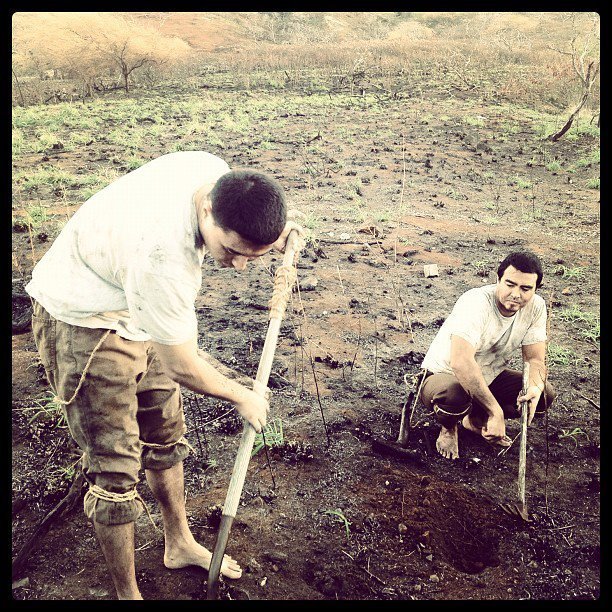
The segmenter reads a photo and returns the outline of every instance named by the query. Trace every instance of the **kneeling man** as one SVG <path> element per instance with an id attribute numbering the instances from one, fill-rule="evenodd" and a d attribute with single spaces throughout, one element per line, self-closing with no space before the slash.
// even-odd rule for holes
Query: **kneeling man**
<path id="1" fill-rule="evenodd" d="M 435 447 L 444 458 L 455 459 L 459 457 L 458 440 L 458 426 L 460 422 L 465 429 L 480 435 L 489 443 L 507 447 L 512 443 L 505 432 L 505 418 L 519 417 L 521 402 L 529 402 L 529 425 L 536 412 L 541 413 L 552 403 L 555 393 L 546 381 L 546 307 L 544 299 L 535 292 L 542 282 L 542 264 L 536 254 L 526 251 L 510 253 L 499 265 L 497 283 L 471 289 L 461 295 L 434 339 L 421 364 L 425 377 L 420 396 L 425 408 L 432 408 L 442 428 Z M 529 384 L 525 394 L 521 394 L 523 373 L 506 367 L 520 346 L 523 362 L 529 362 Z"/>

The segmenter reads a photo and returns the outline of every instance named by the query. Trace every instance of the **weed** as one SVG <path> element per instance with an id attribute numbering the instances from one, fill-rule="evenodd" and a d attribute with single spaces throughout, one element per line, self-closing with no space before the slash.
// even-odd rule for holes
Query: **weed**
<path id="1" fill-rule="evenodd" d="M 572 322 L 583 322 L 590 323 L 599 318 L 595 314 L 583 311 L 576 305 L 572 305 L 571 307 L 562 309 L 556 315 L 561 321 Z"/>
<path id="2" fill-rule="evenodd" d="M 476 275 L 487 278 L 489 274 L 490 264 L 485 261 L 477 261 L 475 262 L 471 262 L 471 264 L 476 270 Z"/>
<path id="3" fill-rule="evenodd" d="M 600 179 L 598 178 L 594 178 L 587 181 L 586 186 L 588 189 L 592 189 L 599 190 L 600 188 Z"/>
<path id="4" fill-rule="evenodd" d="M 579 361 L 576 355 L 571 349 L 550 343 L 547 351 L 548 363 L 553 366 L 568 366 Z"/>
<path id="5" fill-rule="evenodd" d="M 77 182 L 75 178 L 72 174 L 49 166 L 44 166 L 38 170 L 30 173 L 24 171 L 15 176 L 15 184 L 21 184 L 24 191 L 28 192 L 36 190 L 44 186 L 52 188 L 59 186 L 66 186 L 73 185 Z"/>
<path id="6" fill-rule="evenodd" d="M 40 205 L 31 205 L 26 211 L 26 222 L 31 228 L 36 229 L 40 228 L 47 220 L 47 215 L 46 211 L 44 207 Z"/>
<path id="7" fill-rule="evenodd" d="M 571 279 L 577 279 L 582 277 L 584 273 L 584 269 L 580 267 L 574 267 L 572 268 L 561 265 L 556 269 L 554 273 L 558 275 L 562 276 L 562 278 Z"/>
<path id="8" fill-rule="evenodd" d="M 575 165 L 576 168 L 583 168 L 591 166 L 600 163 L 600 152 L 599 148 L 590 153 L 588 156 L 580 158 Z"/>
<path id="9" fill-rule="evenodd" d="M 125 160 L 125 164 L 128 170 L 131 171 L 136 169 L 148 161 L 144 159 L 137 155 L 132 155 Z"/>
<path id="10" fill-rule="evenodd" d="M 556 161 L 552 161 L 554 162 L 551 162 L 546 165 L 546 169 L 551 172 L 559 172 L 561 169 L 561 165 Z"/>
<path id="11" fill-rule="evenodd" d="M 34 400 L 35 406 L 23 410 L 36 411 L 34 415 L 29 418 L 28 425 L 40 419 L 53 423 L 55 427 L 63 428 L 67 428 L 63 407 L 52 392 L 47 392 L 47 395 L 40 399 Z"/>
<path id="12" fill-rule="evenodd" d="M 268 140 L 262 140 L 259 146 L 260 149 L 265 150 L 272 150 L 276 149 L 276 146 Z"/>
<path id="13" fill-rule="evenodd" d="M 18 157 L 23 152 L 24 146 L 24 137 L 21 131 L 13 129 L 12 132 L 12 157 Z"/>
<path id="14" fill-rule="evenodd" d="M 532 187 L 532 183 L 521 178 L 517 176 L 516 176 L 509 179 L 508 184 L 511 186 L 515 186 L 520 189 L 527 189 Z"/>
<path id="15" fill-rule="evenodd" d="M 316 213 L 309 211 L 302 220 L 301 225 L 306 229 L 310 230 L 314 230 L 318 227 L 320 223 L 320 219 Z"/>
<path id="16" fill-rule="evenodd" d="M 445 195 L 455 200 L 463 200 L 464 196 L 459 192 L 451 188 L 450 188 L 446 190 Z"/>
<path id="17" fill-rule="evenodd" d="M 276 418 L 267 423 L 262 433 L 256 434 L 253 448 L 251 456 L 255 455 L 266 446 L 270 448 L 282 445 L 284 440 L 282 422 L 280 418 Z"/>
<path id="18" fill-rule="evenodd" d="M 587 433 L 578 427 L 571 430 L 562 429 L 559 435 L 559 440 L 568 438 L 572 439 L 576 448 L 578 445 L 577 439 L 580 434 L 586 437 L 587 441 L 589 441 L 589 437 Z"/>
<path id="19" fill-rule="evenodd" d="M 600 339 L 600 323 L 599 319 L 595 320 L 589 327 L 580 331 L 581 336 L 587 340 L 593 342 L 598 342 Z"/>
<path id="20" fill-rule="evenodd" d="M 484 127 L 484 118 L 480 116 L 474 116 L 476 117 L 469 116 L 465 116 L 467 117 L 463 117 L 462 121 L 468 125 L 479 127 Z"/>
<path id="21" fill-rule="evenodd" d="M 578 324 L 580 329 L 580 335 L 585 339 L 592 342 L 598 342 L 600 339 L 600 320 L 599 316 L 593 313 L 581 311 L 578 306 L 574 305 L 569 308 L 565 308 L 559 311 L 556 315 L 561 321 Z"/>
<path id="22" fill-rule="evenodd" d="M 75 478 L 77 471 L 77 465 L 81 460 L 80 456 L 76 461 L 71 464 L 67 466 L 59 467 L 50 474 L 59 476 L 63 480 L 70 482 Z"/>
<path id="23" fill-rule="evenodd" d="M 324 513 L 335 517 L 339 521 L 337 522 L 343 523 L 347 534 L 347 539 L 350 539 L 350 528 L 351 523 L 346 517 L 341 509 L 337 509 L 333 510 L 325 510 Z"/>

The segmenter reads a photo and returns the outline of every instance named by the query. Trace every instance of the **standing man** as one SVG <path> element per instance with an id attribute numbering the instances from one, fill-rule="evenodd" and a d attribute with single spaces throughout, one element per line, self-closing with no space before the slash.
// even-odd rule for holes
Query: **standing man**
<path id="1" fill-rule="evenodd" d="M 72 217 L 35 268 L 26 289 L 34 301 L 32 332 L 51 386 L 65 408 L 69 430 L 82 451 L 82 466 L 89 487 L 84 500 L 85 515 L 92 521 L 120 599 L 142 599 L 136 582 L 134 558 L 134 523 L 144 504 L 136 491 L 141 466 L 162 513 L 165 542 L 164 565 L 170 569 L 194 565 L 208 569 L 213 554 L 195 540 L 187 523 L 184 496 L 183 461 L 189 453 L 180 388 L 181 384 L 195 392 L 232 402 L 239 414 L 260 432 L 266 423 L 268 403 L 262 396 L 223 375 L 198 354 L 195 299 L 201 287 L 203 258 L 209 254 L 221 267 L 243 270 L 248 263 L 275 248 L 282 251 L 290 229 L 302 229 L 287 219 L 285 199 L 279 183 L 264 174 L 244 170 L 232 171 L 223 160 L 209 153 L 193 151 L 165 154 L 118 179 L 87 200 Z M 235 560 L 226 555 L 220 573 L 229 578 L 238 579 L 243 571 Z"/>
<path id="2" fill-rule="evenodd" d="M 458 425 L 460 421 L 464 428 L 483 437 L 488 443 L 509 447 L 511 441 L 505 433 L 505 418 L 520 416 L 520 402 L 529 402 L 529 425 L 537 411 L 542 412 L 554 401 L 554 392 L 546 381 L 546 305 L 542 297 L 536 294 L 536 289 L 541 286 L 543 273 L 541 262 L 535 254 L 526 251 L 510 253 L 500 264 L 497 271 L 498 283 L 471 289 L 461 295 L 434 339 L 421 365 L 425 376 L 421 391 L 421 399 L 425 407 L 433 409 L 441 428 L 436 444 L 437 451 L 445 458 L 454 459 L 459 458 L 458 437 Z M 524 362 L 530 363 L 529 384 L 525 394 L 521 394 L 523 373 L 505 367 L 520 347 Z"/>

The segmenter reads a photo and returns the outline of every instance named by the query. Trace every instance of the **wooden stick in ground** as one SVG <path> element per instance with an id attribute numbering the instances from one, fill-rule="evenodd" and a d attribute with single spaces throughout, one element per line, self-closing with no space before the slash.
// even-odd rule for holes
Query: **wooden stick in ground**
<path id="1" fill-rule="evenodd" d="M 522 402 L 521 413 L 521 434 L 519 452 L 518 494 L 518 499 L 524 513 L 521 512 L 521 515 L 524 519 L 527 514 L 525 503 L 526 460 L 527 438 L 527 426 L 529 410 L 529 402 Z M 522 393 L 525 393 L 529 386 L 529 363 L 525 361 L 523 372 L 523 388 Z"/>
<path id="2" fill-rule="evenodd" d="M 294 229 L 288 236 L 282 265 L 276 271 L 273 296 L 270 302 L 269 325 L 253 389 L 257 394 L 264 395 L 266 391 L 282 320 L 295 278 L 295 270 L 294 263 L 299 249 L 299 233 Z M 255 429 L 245 420 L 243 432 L 225 500 L 217 539 L 208 574 L 207 599 L 217 599 L 220 570 L 232 523 L 235 518 L 256 434 Z"/>

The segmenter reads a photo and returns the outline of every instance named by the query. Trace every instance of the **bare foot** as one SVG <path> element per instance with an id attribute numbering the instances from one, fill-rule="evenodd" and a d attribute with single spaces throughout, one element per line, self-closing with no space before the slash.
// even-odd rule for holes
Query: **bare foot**
<path id="1" fill-rule="evenodd" d="M 494 445 L 503 447 L 507 447 L 511 445 L 512 441 L 507 435 L 503 438 L 499 440 L 489 440 L 485 438 L 483 432 L 483 428 L 477 426 L 473 424 L 468 414 L 462 419 L 462 426 L 467 430 L 479 435 L 483 437 L 487 443 Z"/>
<path id="2" fill-rule="evenodd" d="M 436 442 L 436 447 L 439 453 L 444 457 L 450 459 L 456 459 L 459 457 L 457 424 L 453 428 L 448 429 L 442 426 L 440 433 Z"/>
<path id="3" fill-rule="evenodd" d="M 181 548 L 176 548 L 170 551 L 167 548 L 164 557 L 164 564 L 166 568 L 173 569 L 183 568 L 192 565 L 199 566 L 207 570 L 209 569 L 212 558 L 212 553 L 194 540 L 190 545 L 186 545 Z M 236 579 L 240 578 L 242 574 L 242 570 L 238 563 L 232 558 L 224 554 L 220 572 L 224 576 L 231 579 Z"/>

